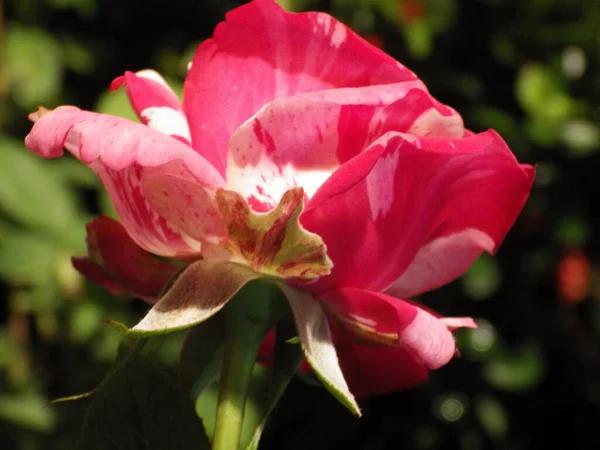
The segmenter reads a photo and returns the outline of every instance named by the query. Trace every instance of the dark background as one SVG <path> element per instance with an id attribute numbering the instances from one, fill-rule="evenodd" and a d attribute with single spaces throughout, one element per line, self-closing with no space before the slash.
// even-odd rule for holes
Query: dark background
<path id="1" fill-rule="evenodd" d="M 462 279 L 420 299 L 443 314 L 475 316 L 481 328 L 458 334 L 462 356 L 437 372 L 420 388 L 363 401 L 364 417 L 357 421 L 323 389 L 295 380 L 268 425 L 261 449 L 503 449 L 600 449 L 600 279 L 598 252 L 600 241 L 600 1 L 586 0 L 289 0 L 280 2 L 292 10 L 323 10 L 331 13 L 416 72 L 438 99 L 461 112 L 468 127 L 476 131 L 491 127 L 499 130 L 521 162 L 538 164 L 538 178 L 528 205 L 496 257 L 483 256 Z M 86 402 L 46 407 L 49 399 L 90 390 L 108 369 L 120 340 L 119 334 L 99 321 L 104 317 L 132 324 L 146 311 L 143 302 L 114 298 L 80 278 L 70 266 L 70 255 L 84 253 L 84 222 L 99 213 L 112 214 L 112 209 L 93 174 L 68 157 L 50 162 L 37 159 L 25 150 L 21 141 L 30 127 L 25 115 L 41 104 L 51 107 L 66 103 L 132 118 L 122 92 L 107 95 L 109 82 L 124 71 L 155 67 L 179 89 L 194 48 L 237 2 L 213 0 L 0 0 L 5 13 L 0 24 L 0 349 L 0 448 L 26 450 L 74 448 Z M 155 347 L 155 356 L 166 364 L 175 362 L 181 335 L 163 337 Z"/>

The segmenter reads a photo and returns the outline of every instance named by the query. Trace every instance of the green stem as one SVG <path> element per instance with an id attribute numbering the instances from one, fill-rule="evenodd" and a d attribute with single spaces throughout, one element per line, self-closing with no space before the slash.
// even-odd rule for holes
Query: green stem
<path id="1" fill-rule="evenodd" d="M 244 413 L 252 371 L 264 333 L 264 327 L 238 316 L 229 321 L 228 332 L 229 336 L 225 344 L 225 351 L 221 376 L 217 411 L 212 450 L 235 450 L 239 449 Z"/>
<path id="2" fill-rule="evenodd" d="M 225 348 L 220 383 L 212 450 L 239 450 L 244 414 L 252 372 L 263 339 L 266 334 L 284 314 L 285 308 L 279 289 L 273 283 L 263 280 L 257 280 L 247 284 L 230 302 L 225 309 Z"/>

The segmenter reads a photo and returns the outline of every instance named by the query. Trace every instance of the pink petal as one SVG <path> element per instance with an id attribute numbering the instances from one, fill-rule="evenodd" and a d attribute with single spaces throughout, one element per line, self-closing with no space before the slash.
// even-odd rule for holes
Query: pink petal
<path id="1" fill-rule="evenodd" d="M 379 291 L 388 287 L 404 273 L 422 248 L 433 240 L 462 233 L 463 238 L 478 236 L 477 245 L 488 251 L 496 251 L 527 200 L 535 172 L 532 167 L 519 165 L 502 139 L 493 130 L 461 139 L 420 138 L 399 133 L 388 133 L 363 152 L 339 168 L 316 193 L 308 204 L 301 218 L 304 227 L 322 237 L 328 248 L 328 254 L 334 264 L 332 274 L 305 288 L 319 293 L 333 286 L 349 286 Z M 466 267 L 449 259 L 437 268 L 438 278 L 447 280 Z"/>
<path id="2" fill-rule="evenodd" d="M 189 145 L 191 141 L 190 133 L 187 121 L 178 98 L 160 74 L 152 70 L 145 70 L 135 73 L 127 72 L 113 81 L 110 89 L 114 91 L 124 85 L 129 99 L 133 108 L 143 123 L 159 131 L 177 138 Z"/>
<path id="3" fill-rule="evenodd" d="M 360 397 L 388 392 L 412 386 L 426 380 L 428 369 L 436 369 L 448 363 L 455 353 L 455 341 L 449 328 L 474 325 L 472 319 L 464 318 L 439 318 L 413 302 L 394 298 L 384 294 L 350 288 L 343 288 L 324 293 L 318 298 L 327 305 L 331 321 L 336 325 L 335 340 L 339 355 L 341 367 L 353 393 Z M 395 335 L 398 341 L 393 345 L 378 345 L 377 339 L 371 340 L 365 339 L 365 334 L 354 331 L 367 328 L 386 336 Z"/>
<path id="4" fill-rule="evenodd" d="M 296 186 L 301 186 L 310 198 L 338 166 L 356 155 L 387 131 L 400 131 L 415 135 L 454 138 L 462 137 L 464 133 L 462 118 L 453 110 L 434 100 L 419 80 L 379 86 L 338 89 L 311 93 L 271 102 L 264 107 L 233 134 L 230 143 L 226 177 L 228 186 L 240 193 L 258 210 L 268 210 L 275 206 L 285 191 Z"/>
<path id="5" fill-rule="evenodd" d="M 199 46 L 185 83 L 184 108 L 190 124 L 193 146 L 224 174 L 227 155 L 227 144 L 232 133 L 263 106 L 273 100 L 307 92 L 344 87 L 355 87 L 415 80 L 415 75 L 390 57 L 369 44 L 342 24 L 326 14 L 313 12 L 298 14 L 287 13 L 272 0 L 256 0 L 229 12 L 225 21 L 217 26 L 212 38 L 205 41 Z"/>
<path id="6" fill-rule="evenodd" d="M 66 105 L 50 112 L 41 112 L 31 116 L 37 121 L 25 141 L 26 146 L 36 154 L 48 158 L 61 156 L 64 148 L 90 167 L 99 175 L 115 206 L 125 228 L 138 245 L 150 252 L 166 256 L 179 256 L 199 253 L 200 243 L 173 226 L 172 218 L 159 214 L 147 200 L 147 191 L 154 193 L 159 189 L 172 190 L 170 180 L 184 180 L 195 187 L 197 191 L 209 193 L 224 185 L 224 181 L 211 165 L 189 147 L 179 141 L 145 126 L 124 119 L 80 110 Z M 184 211 L 180 208 L 179 212 L 193 218 L 197 210 L 188 209 Z M 210 209 L 210 205 L 203 204 L 200 213 Z M 174 197 L 173 203 L 186 199 Z M 203 199 L 208 202 L 211 197 L 207 194 Z"/>
<path id="7" fill-rule="evenodd" d="M 450 235 L 441 237 L 435 237 L 420 248 L 418 252 L 404 273 L 386 291 L 393 296 L 406 297 L 412 297 L 437 288 L 446 284 L 461 276 L 483 252 L 494 253 L 496 246 L 495 242 L 488 234 L 473 228 L 469 228 Z"/>
<path id="8" fill-rule="evenodd" d="M 121 224 L 105 216 L 101 216 L 87 225 L 87 235 L 88 257 L 73 258 L 73 264 L 76 269 L 92 281 L 104 287 L 114 295 L 122 294 L 141 298 L 150 303 L 154 303 L 171 278 L 176 274 L 179 269 L 170 263 L 156 259 L 139 247 L 129 236 Z"/>

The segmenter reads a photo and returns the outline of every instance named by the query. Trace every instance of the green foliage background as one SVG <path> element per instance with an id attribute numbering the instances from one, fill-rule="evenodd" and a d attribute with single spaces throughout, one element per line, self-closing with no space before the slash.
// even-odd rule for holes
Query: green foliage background
<path id="1" fill-rule="evenodd" d="M 600 1 L 583 0 L 281 0 L 291 10 L 314 9 L 328 11 L 418 73 L 436 97 L 460 111 L 471 130 L 498 129 L 521 161 L 539 164 L 536 185 L 529 204 L 496 257 L 483 256 L 461 280 L 423 297 L 423 301 L 446 315 L 474 315 L 481 328 L 459 334 L 462 357 L 434 374 L 430 382 L 418 388 L 363 402 L 364 417 L 358 422 L 322 389 L 296 380 L 277 408 L 261 446 L 265 449 L 494 449 L 600 449 L 600 273 L 598 268 L 600 239 L 599 189 L 600 149 Z M 70 265 L 70 255 L 84 253 L 84 222 L 100 213 L 114 214 L 93 173 L 70 158 L 46 162 L 26 152 L 22 142 L 30 127 L 26 115 L 41 104 L 51 107 L 67 103 L 133 118 L 122 92 L 108 95 L 108 83 L 125 70 L 159 69 L 179 90 L 194 48 L 237 2 L 213 0 L 0 0 L 4 12 L 0 27 L 0 448 L 9 450 L 75 449 L 86 402 L 47 407 L 48 400 L 92 389 L 114 360 L 120 336 L 100 319 L 108 318 L 131 324 L 142 315 L 146 305 L 113 297 L 79 277 Z M 153 354 L 167 365 L 174 363 L 182 336 L 173 334 L 153 343 Z"/>

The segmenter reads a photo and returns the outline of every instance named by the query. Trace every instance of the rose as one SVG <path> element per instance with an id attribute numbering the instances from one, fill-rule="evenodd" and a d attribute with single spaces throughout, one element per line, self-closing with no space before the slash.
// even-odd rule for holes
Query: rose
<path id="1" fill-rule="evenodd" d="M 60 157 L 64 148 L 97 172 L 115 205 L 125 232 L 106 218 L 89 224 L 90 257 L 74 261 L 79 269 L 114 292 L 129 292 L 151 299 L 176 267 L 156 262 L 147 252 L 180 260 L 234 260 L 293 284 L 319 300 L 318 311 L 325 312 L 334 336 L 337 356 L 352 393 L 361 396 L 392 391 L 424 381 L 428 371 L 448 363 L 455 351 L 452 329 L 474 326 L 472 319 L 442 318 L 408 298 L 438 287 L 460 276 L 482 252 L 495 252 L 523 207 L 533 183 L 534 168 L 518 163 L 504 142 L 493 130 L 476 135 L 464 129 L 460 114 L 435 100 L 412 72 L 324 13 L 288 14 L 270 0 L 257 0 L 231 11 L 210 38 L 199 46 L 186 79 L 182 105 L 156 71 L 129 72 L 113 81 L 113 89 L 123 86 L 144 125 L 67 106 L 31 114 L 35 124 L 25 141 L 28 148 L 43 157 Z"/>

